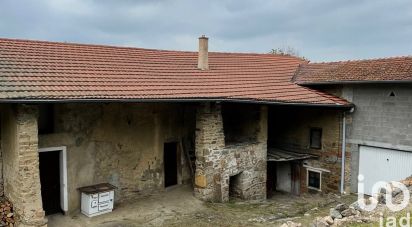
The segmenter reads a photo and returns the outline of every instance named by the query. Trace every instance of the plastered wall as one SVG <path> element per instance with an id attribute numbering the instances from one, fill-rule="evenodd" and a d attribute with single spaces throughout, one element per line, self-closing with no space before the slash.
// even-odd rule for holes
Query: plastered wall
<path id="1" fill-rule="evenodd" d="M 194 124 L 191 119 L 191 110 L 189 105 L 171 104 L 138 104 L 128 103 L 120 104 L 113 103 L 109 104 L 56 104 L 54 108 L 55 116 L 55 126 L 54 133 L 39 136 L 39 147 L 46 147 L 67 146 L 69 213 L 80 209 L 80 194 L 76 188 L 97 183 L 108 182 L 118 187 L 115 193 L 115 201 L 119 202 L 136 198 L 164 190 L 163 146 L 164 142 L 178 142 L 185 136 L 189 136 L 194 133 Z M 190 181 L 190 174 L 186 160 L 183 155 L 180 160 L 182 168 L 179 183 Z"/>

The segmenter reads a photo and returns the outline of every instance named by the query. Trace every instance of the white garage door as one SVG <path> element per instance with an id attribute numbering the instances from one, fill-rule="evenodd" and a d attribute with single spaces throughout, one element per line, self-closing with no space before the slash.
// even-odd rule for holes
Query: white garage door
<path id="1" fill-rule="evenodd" d="M 408 152 L 396 150 L 381 148 L 365 146 L 360 146 L 359 174 L 361 174 L 364 176 L 364 180 L 365 194 L 371 195 L 373 184 L 379 181 L 398 181 L 404 179 L 412 174 L 412 152 Z"/>

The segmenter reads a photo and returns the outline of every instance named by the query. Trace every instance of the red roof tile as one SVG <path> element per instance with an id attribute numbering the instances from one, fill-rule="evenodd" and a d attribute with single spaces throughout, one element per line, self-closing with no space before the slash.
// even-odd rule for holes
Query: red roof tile
<path id="1" fill-rule="evenodd" d="M 332 84 L 336 83 L 363 82 L 378 82 L 389 81 L 393 82 L 398 81 L 407 81 L 412 82 L 412 57 L 396 57 L 392 58 L 364 60 L 338 62 L 314 63 L 302 64 L 299 68 L 293 80 L 298 84 L 320 84 L 327 83 Z"/>
<path id="2" fill-rule="evenodd" d="M 305 103 L 327 105 L 347 105 L 348 102 L 330 95 L 294 84 L 291 79 L 302 60 L 294 57 L 267 54 L 209 53 L 209 70 L 197 70 L 197 52 L 172 51 L 93 45 L 75 44 L 24 40 L 0 39 L 0 100 L 118 100 L 231 100 L 276 103 Z"/>

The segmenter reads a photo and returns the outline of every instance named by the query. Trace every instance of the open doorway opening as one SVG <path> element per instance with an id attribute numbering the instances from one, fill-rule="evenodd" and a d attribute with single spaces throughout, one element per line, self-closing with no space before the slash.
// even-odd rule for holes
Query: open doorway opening
<path id="1" fill-rule="evenodd" d="M 66 147 L 53 147 L 49 148 L 43 148 L 39 149 L 39 166 L 41 189 L 42 201 L 43 205 L 43 209 L 47 215 L 58 213 L 66 214 L 68 210 L 67 182 L 67 168 L 66 151 Z"/>
<path id="2" fill-rule="evenodd" d="M 267 187 L 267 198 L 271 198 L 276 190 L 277 177 L 277 173 L 276 168 L 277 170 L 276 162 L 272 162 L 271 161 L 267 162 L 267 183 L 266 181 Z"/>
<path id="3" fill-rule="evenodd" d="M 59 151 L 52 152 L 43 152 L 39 153 L 39 158 L 41 189 L 43 208 L 47 216 L 48 215 L 58 213 L 62 213 L 60 197 L 60 176 L 59 171 L 60 173 L 59 156 Z"/>
<path id="4" fill-rule="evenodd" d="M 273 196 L 277 192 L 283 192 L 290 193 L 294 195 L 299 195 L 301 190 L 300 182 L 301 180 L 301 165 L 300 161 L 268 161 L 267 166 L 267 197 L 269 198 Z"/>
<path id="5" fill-rule="evenodd" d="M 178 152 L 177 145 L 179 145 L 175 142 L 170 142 L 172 143 L 165 143 L 164 146 L 164 181 L 165 187 L 168 187 L 173 186 L 178 184 Z"/>
<path id="6" fill-rule="evenodd" d="M 242 194 L 241 187 L 241 173 L 235 175 L 234 176 L 230 176 L 229 181 L 229 199 L 234 199 L 241 198 Z"/>

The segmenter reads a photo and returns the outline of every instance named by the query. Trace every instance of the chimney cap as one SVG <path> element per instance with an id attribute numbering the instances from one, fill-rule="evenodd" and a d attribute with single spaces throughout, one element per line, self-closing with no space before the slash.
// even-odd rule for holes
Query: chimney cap
<path id="1" fill-rule="evenodd" d="M 198 38 L 201 39 L 207 39 L 209 38 L 204 35 L 202 35 Z"/>

